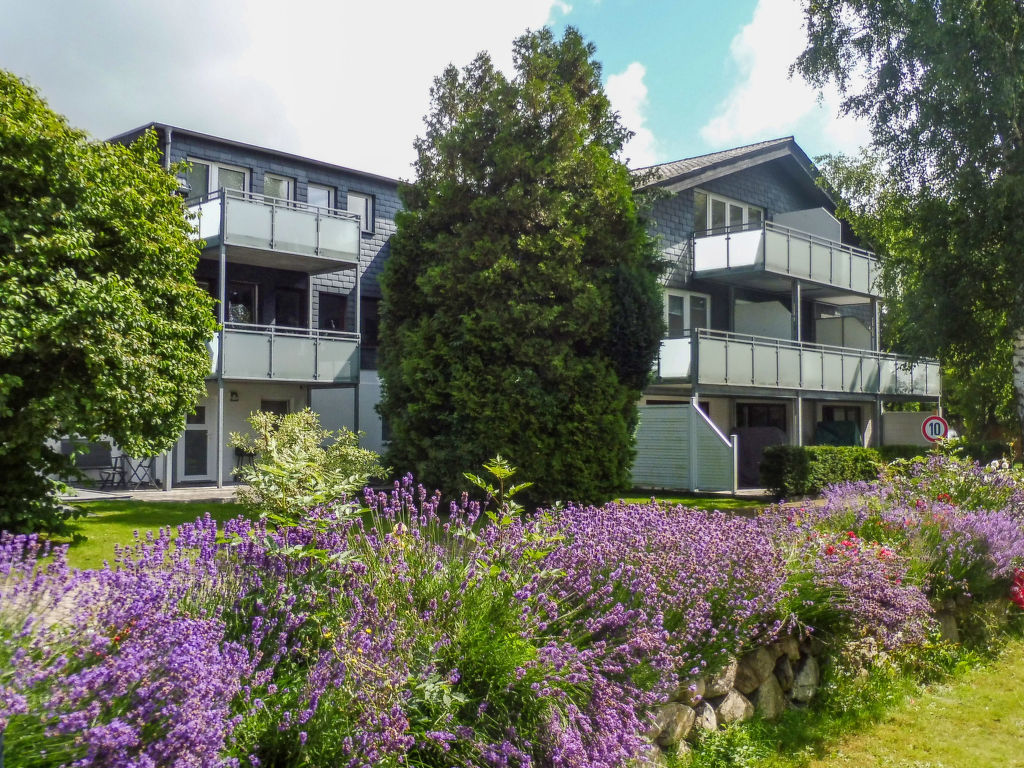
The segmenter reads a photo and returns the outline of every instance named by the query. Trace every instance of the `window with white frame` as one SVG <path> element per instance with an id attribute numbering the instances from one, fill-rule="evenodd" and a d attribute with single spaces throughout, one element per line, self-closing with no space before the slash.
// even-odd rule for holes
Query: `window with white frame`
<path id="1" fill-rule="evenodd" d="M 311 183 L 307 185 L 307 202 L 309 206 L 328 209 L 333 207 L 334 191 L 331 187 L 323 185 Z"/>
<path id="2" fill-rule="evenodd" d="M 693 330 L 699 328 L 708 328 L 710 324 L 710 307 L 711 297 L 707 294 L 685 291 L 667 290 L 665 296 L 665 320 L 667 328 L 668 338 L 682 338 L 690 335 Z"/>
<path id="3" fill-rule="evenodd" d="M 764 208 L 701 190 L 694 190 L 694 231 L 699 233 L 711 230 L 708 234 L 717 234 L 745 228 L 760 227 L 764 220 Z"/>
<path id="4" fill-rule="evenodd" d="M 365 233 L 372 233 L 374 230 L 374 199 L 372 195 L 353 191 L 347 192 L 347 211 L 359 215 L 361 220 L 361 231 Z"/>
<path id="5" fill-rule="evenodd" d="M 294 185 L 292 179 L 278 175 L 266 173 L 264 175 L 263 192 L 264 196 L 285 200 L 291 200 Z"/>
<path id="6" fill-rule="evenodd" d="M 198 197 L 223 188 L 245 192 L 248 188 L 248 171 L 243 168 L 189 158 L 189 167 L 183 172 L 182 177 L 188 188 L 188 197 Z"/>

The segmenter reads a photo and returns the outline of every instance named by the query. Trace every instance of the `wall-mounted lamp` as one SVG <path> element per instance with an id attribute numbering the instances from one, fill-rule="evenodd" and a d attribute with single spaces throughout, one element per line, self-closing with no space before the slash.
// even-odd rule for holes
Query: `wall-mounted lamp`
<path id="1" fill-rule="evenodd" d="M 239 395 L 237 391 L 230 391 L 229 398 L 231 402 L 235 402 L 239 401 Z"/>

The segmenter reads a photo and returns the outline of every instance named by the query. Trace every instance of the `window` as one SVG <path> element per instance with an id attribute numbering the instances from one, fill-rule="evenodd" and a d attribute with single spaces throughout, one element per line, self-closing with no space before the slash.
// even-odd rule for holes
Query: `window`
<path id="1" fill-rule="evenodd" d="M 740 428 L 761 427 L 773 427 L 787 433 L 786 406 L 781 404 L 738 403 L 736 407 L 736 426 Z"/>
<path id="2" fill-rule="evenodd" d="M 361 231 L 365 233 L 372 233 L 374 230 L 374 199 L 372 195 L 357 192 L 349 191 L 347 195 L 347 212 L 359 214 L 361 221 Z"/>
<path id="3" fill-rule="evenodd" d="M 290 328 L 300 328 L 305 326 L 303 319 L 304 300 L 302 291 L 288 288 L 277 288 L 274 293 L 275 309 L 275 325 Z"/>
<path id="4" fill-rule="evenodd" d="M 290 411 L 290 402 L 287 400 L 275 400 L 261 399 L 260 404 L 260 411 L 273 414 L 279 416 L 287 415 Z"/>
<path id="5" fill-rule="evenodd" d="M 709 230 L 720 230 L 724 232 L 753 227 L 760 227 L 764 219 L 764 209 L 700 190 L 694 190 L 694 231 L 700 233 Z M 722 233 L 713 231 L 708 234 L 717 234 Z"/>
<path id="6" fill-rule="evenodd" d="M 668 330 L 668 338 L 682 338 L 689 335 L 693 329 L 709 327 L 710 296 L 686 291 L 666 291 L 665 319 Z"/>
<path id="7" fill-rule="evenodd" d="M 375 370 L 377 366 L 377 356 L 379 329 L 379 314 L 380 300 L 376 298 L 362 298 L 360 305 L 361 361 L 361 368 L 365 370 Z"/>
<path id="8" fill-rule="evenodd" d="M 334 192 L 332 188 L 326 186 L 315 184 L 309 184 L 307 187 L 307 201 L 310 206 L 314 206 L 320 208 L 331 208 L 333 205 Z"/>
<path id="9" fill-rule="evenodd" d="M 227 304 L 226 321 L 230 323 L 251 324 L 258 322 L 257 285 L 252 283 L 229 281 L 226 290 Z"/>
<path id="10" fill-rule="evenodd" d="M 843 406 L 824 406 L 822 410 L 822 422 L 854 422 L 859 428 L 861 419 L 861 408 L 858 406 Z"/>
<path id="11" fill-rule="evenodd" d="M 319 308 L 318 315 L 319 328 L 323 330 L 345 330 L 346 325 L 345 320 L 347 305 L 347 296 L 329 293 L 321 291 L 318 295 Z"/>
<path id="12" fill-rule="evenodd" d="M 248 184 L 248 173 L 245 169 L 201 160 L 189 159 L 190 168 L 183 173 L 182 178 L 188 186 L 188 197 L 199 197 L 222 188 L 246 192 Z"/>
<path id="13" fill-rule="evenodd" d="M 292 200 L 293 181 L 288 178 L 271 174 L 264 174 L 263 193 L 266 197 L 276 198 L 286 200 Z"/>

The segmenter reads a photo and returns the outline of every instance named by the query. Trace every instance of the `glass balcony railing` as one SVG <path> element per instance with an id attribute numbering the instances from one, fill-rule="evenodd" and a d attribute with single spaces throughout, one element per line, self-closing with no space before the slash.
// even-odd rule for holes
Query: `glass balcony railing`
<path id="1" fill-rule="evenodd" d="M 305 269 L 309 271 L 349 268 L 358 264 L 360 243 L 360 217 L 349 212 L 322 208 L 266 196 L 223 189 L 191 201 L 188 206 L 195 218 L 195 237 L 205 240 L 208 247 L 222 244 L 244 250 L 270 251 L 293 256 L 281 264 L 284 268 Z"/>
<path id="2" fill-rule="evenodd" d="M 879 296 L 876 284 L 878 265 L 876 257 L 870 252 L 808 233 L 766 221 L 758 227 L 731 227 L 695 233 L 693 242 L 694 270 L 698 276 L 725 276 L 729 273 L 767 272 L 816 283 L 867 296 Z"/>
<path id="3" fill-rule="evenodd" d="M 222 364 L 224 379 L 294 382 L 341 383 L 355 383 L 359 377 L 359 334 L 345 332 L 229 323 L 225 325 L 223 350 L 216 341 L 210 346 L 211 358 L 211 370 L 215 375 L 218 364 Z"/>
<path id="4" fill-rule="evenodd" d="M 916 360 L 901 355 L 703 329 L 699 329 L 694 336 L 662 340 L 657 373 L 662 380 L 688 380 L 699 385 L 729 386 L 843 393 L 936 397 L 940 396 L 940 375 L 938 361 L 931 359 Z"/>

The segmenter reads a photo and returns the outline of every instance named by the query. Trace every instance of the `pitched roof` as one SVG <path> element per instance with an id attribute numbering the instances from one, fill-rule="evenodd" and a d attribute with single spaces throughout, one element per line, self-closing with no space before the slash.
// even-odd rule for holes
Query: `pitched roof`
<path id="1" fill-rule="evenodd" d="M 651 172 L 653 179 L 648 183 L 655 183 L 731 161 L 755 154 L 762 150 L 783 146 L 795 140 L 791 137 L 778 138 L 689 158 L 654 165 L 631 170 L 638 175 L 645 172 Z"/>
<path id="2" fill-rule="evenodd" d="M 818 191 L 824 200 L 830 200 L 830 196 L 815 183 L 818 173 L 813 163 L 797 144 L 792 136 L 787 136 L 680 160 L 634 169 L 633 173 L 643 186 L 659 185 L 675 192 L 758 164 L 788 158 L 791 162 L 790 168 L 797 171 L 796 176 Z"/>

